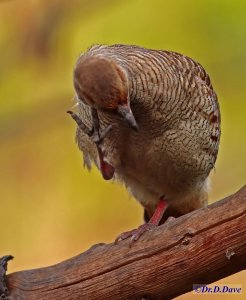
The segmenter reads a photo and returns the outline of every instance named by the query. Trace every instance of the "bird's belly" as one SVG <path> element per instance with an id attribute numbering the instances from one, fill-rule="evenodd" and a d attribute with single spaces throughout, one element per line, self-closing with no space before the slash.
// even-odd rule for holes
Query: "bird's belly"
<path id="1" fill-rule="evenodd" d="M 150 128 L 141 123 L 140 130 L 136 132 L 129 128 L 124 127 L 125 124 L 117 124 L 105 140 L 105 158 L 115 169 L 116 178 L 123 182 L 132 194 L 143 206 L 152 210 L 157 204 L 161 196 L 165 195 L 173 204 L 176 200 L 190 194 L 192 190 L 199 188 L 199 184 L 204 182 L 208 175 L 207 171 L 197 167 L 196 161 L 197 153 L 196 149 L 181 148 L 178 139 L 170 139 L 173 135 L 167 130 L 158 127 L 158 133 L 150 131 Z M 196 142 L 196 137 L 191 135 L 189 140 Z M 183 132 L 176 132 L 182 136 Z"/>
<path id="2" fill-rule="evenodd" d="M 175 211 L 178 215 L 182 215 L 205 205 L 207 200 L 207 193 L 208 185 L 206 180 L 200 186 L 197 182 L 191 186 L 189 180 L 179 172 L 171 162 L 167 159 L 163 159 L 156 164 L 153 164 L 151 158 L 146 155 L 139 155 L 134 158 L 134 162 L 130 159 L 126 159 L 121 167 L 116 170 L 116 174 L 124 183 L 129 191 L 134 197 L 147 211 L 150 216 L 154 213 L 156 207 L 161 197 L 163 196 L 168 200 L 170 211 Z"/>
<path id="3" fill-rule="evenodd" d="M 154 153 L 150 150 L 149 143 L 140 147 L 136 147 L 140 141 L 136 140 L 126 147 L 124 151 L 118 151 L 119 158 L 119 163 L 116 169 L 116 176 L 123 182 L 134 197 L 145 207 L 155 207 L 157 204 L 161 196 L 165 195 L 170 199 L 182 189 L 182 181 L 179 174 L 176 174 L 175 168 L 169 158 L 165 156 L 165 152 L 160 148 L 158 153 Z M 157 156 L 162 158 L 158 160 Z"/>

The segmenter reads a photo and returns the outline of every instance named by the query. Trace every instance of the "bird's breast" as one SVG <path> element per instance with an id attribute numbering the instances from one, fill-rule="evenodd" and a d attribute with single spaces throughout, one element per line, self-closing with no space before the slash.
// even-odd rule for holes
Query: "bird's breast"
<path id="1" fill-rule="evenodd" d="M 174 166 L 170 160 L 170 158 L 165 152 L 165 144 L 161 135 L 157 135 L 156 132 L 148 131 L 140 123 L 140 128 L 138 132 L 136 132 L 121 123 L 117 124 L 114 124 L 113 129 L 105 139 L 103 146 L 106 160 L 115 168 L 116 176 L 130 187 L 132 182 L 137 181 L 139 185 L 143 185 L 155 193 L 162 195 L 164 191 L 167 192 L 172 189 L 172 186 L 177 186 L 175 182 L 171 182 L 178 176 L 175 176 Z"/>

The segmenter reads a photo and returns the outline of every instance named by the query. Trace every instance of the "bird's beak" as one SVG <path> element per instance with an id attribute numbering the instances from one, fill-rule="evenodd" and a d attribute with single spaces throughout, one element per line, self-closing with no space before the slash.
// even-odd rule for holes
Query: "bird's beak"
<path id="1" fill-rule="evenodd" d="M 129 105 L 119 105 L 117 109 L 117 113 L 130 125 L 130 127 L 136 131 L 138 131 L 138 126 L 134 116 Z"/>

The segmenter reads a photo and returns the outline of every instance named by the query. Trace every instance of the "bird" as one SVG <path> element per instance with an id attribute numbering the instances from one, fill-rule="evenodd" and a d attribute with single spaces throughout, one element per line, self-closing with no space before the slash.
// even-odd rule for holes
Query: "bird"
<path id="1" fill-rule="evenodd" d="M 173 51 L 148 49 L 133 45 L 114 44 L 116 45 L 94 45 L 78 57 L 74 68 L 73 79 L 77 112 L 67 111 L 77 123 L 76 139 L 79 149 L 83 152 L 84 164 L 90 171 L 93 164 L 99 169 L 105 180 L 114 180 L 123 184 L 129 192 L 142 206 L 144 210 L 144 223 L 137 228 L 121 234 L 116 238 L 116 242 L 130 238 L 130 243 L 136 242 L 146 231 L 167 221 L 180 216 L 207 205 L 210 186 L 209 174 L 215 167 L 219 146 L 221 131 L 220 127 L 221 121 L 220 110 L 217 96 L 214 90 L 209 76 L 202 66 L 193 59 L 185 55 Z"/>

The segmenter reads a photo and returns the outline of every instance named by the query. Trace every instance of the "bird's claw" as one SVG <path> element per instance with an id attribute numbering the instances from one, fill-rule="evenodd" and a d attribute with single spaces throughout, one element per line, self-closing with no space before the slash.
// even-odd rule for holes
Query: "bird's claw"
<path id="1" fill-rule="evenodd" d="M 71 111 L 67 111 L 75 121 L 82 132 L 83 132 L 91 138 L 94 143 L 98 146 L 100 145 L 105 137 L 111 130 L 113 126 L 112 124 L 109 125 L 101 131 L 99 125 L 99 123 L 97 119 L 98 118 L 97 115 L 94 114 L 93 121 L 93 125 L 92 129 L 88 128 L 83 122 L 78 115 Z"/>
<path id="2" fill-rule="evenodd" d="M 99 158 L 100 168 L 102 175 L 105 180 L 109 180 L 113 177 L 115 170 L 113 166 L 105 160 L 105 154 L 102 148 L 102 143 L 105 137 L 111 130 L 113 126 L 111 124 L 102 130 L 100 130 L 100 127 L 98 115 L 96 110 L 92 108 L 92 120 L 93 124 L 92 129 L 89 129 L 82 121 L 78 115 L 71 111 L 66 112 L 69 113 L 75 121 L 80 129 L 84 133 L 91 138 L 91 139 L 95 144 L 97 148 Z"/>
<path id="3" fill-rule="evenodd" d="M 130 244 L 130 246 L 142 236 L 144 232 L 151 230 L 152 228 L 157 226 L 157 225 L 150 223 L 146 223 L 141 225 L 136 229 L 134 229 L 130 231 L 122 233 L 116 238 L 115 243 L 116 245 L 119 241 L 124 240 L 130 238 L 129 246 Z"/>
<path id="4" fill-rule="evenodd" d="M 111 130 L 113 126 L 113 125 L 109 124 L 111 125 L 109 125 L 101 131 L 98 128 L 98 130 L 93 127 L 92 133 L 91 136 L 90 136 L 94 143 L 96 143 L 98 145 L 102 142 L 105 137 Z"/>

